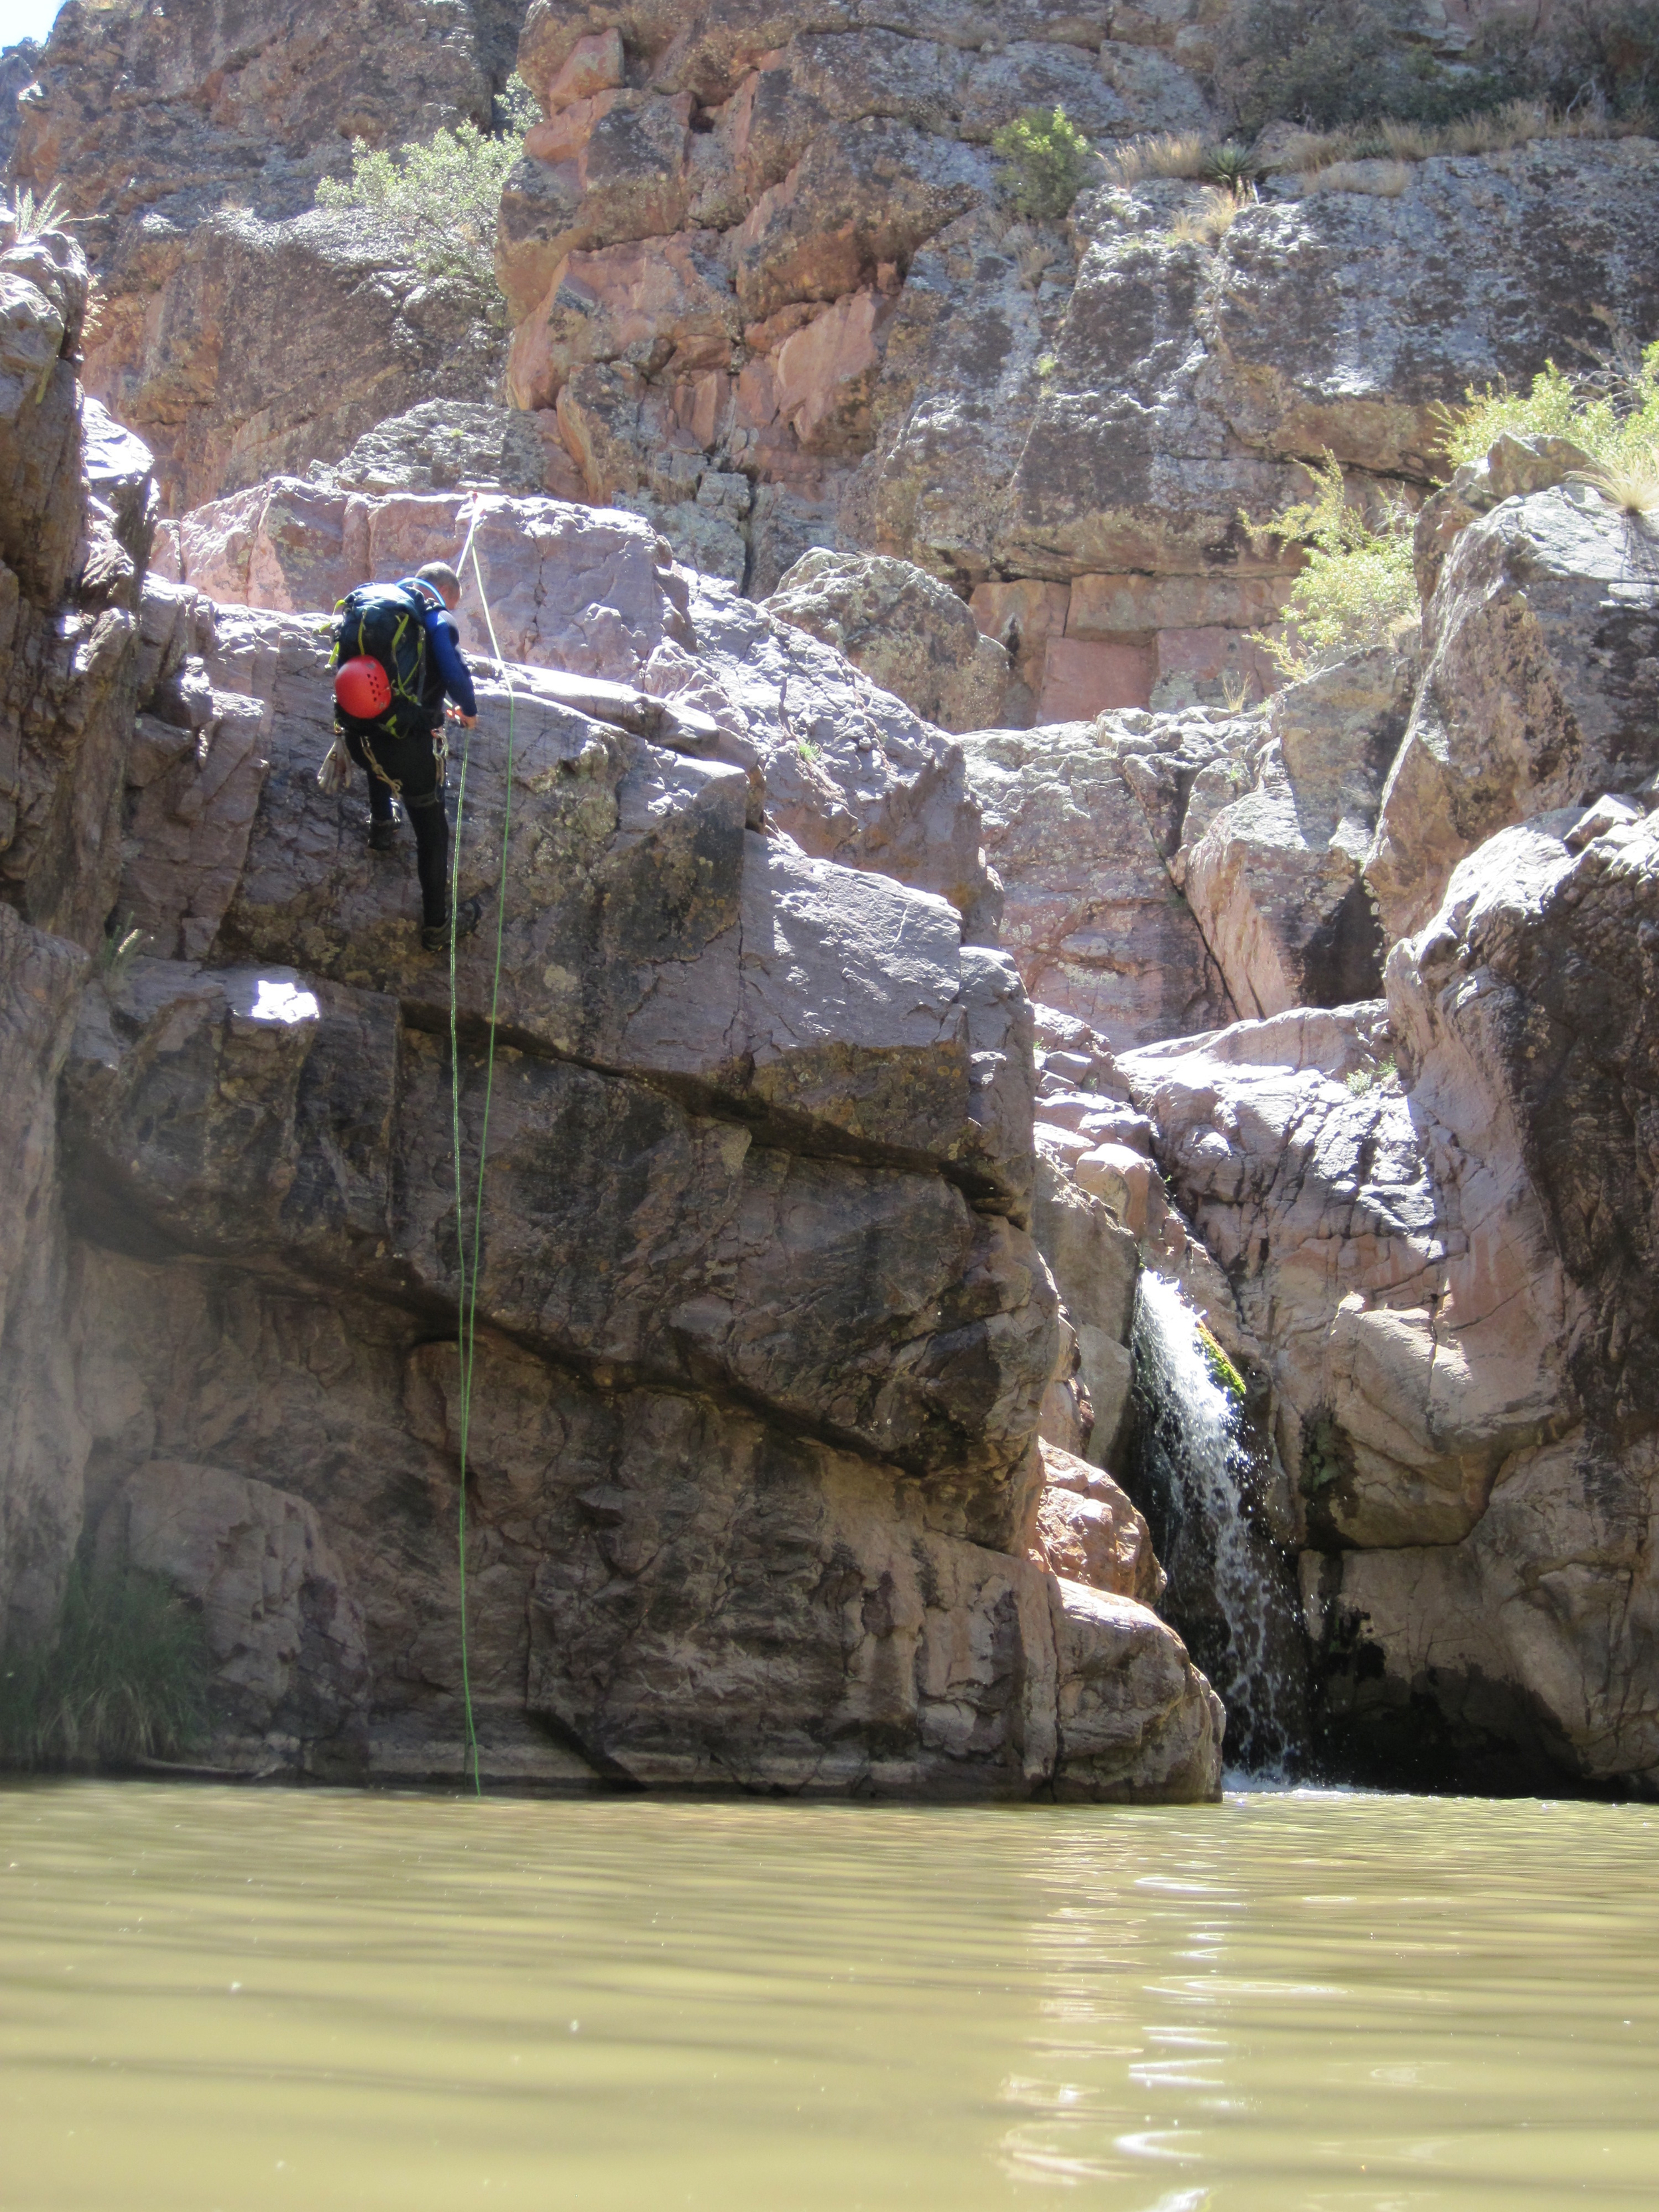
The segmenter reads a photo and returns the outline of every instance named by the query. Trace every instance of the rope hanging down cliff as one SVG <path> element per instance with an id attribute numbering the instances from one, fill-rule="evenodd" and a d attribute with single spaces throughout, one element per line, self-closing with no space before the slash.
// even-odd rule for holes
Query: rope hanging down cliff
<path id="1" fill-rule="evenodd" d="M 457 1541 L 459 1574 L 461 1664 L 467 1753 L 475 1794 L 482 1796 L 479 1756 L 471 1686 L 466 1572 L 466 1486 L 476 1340 L 476 1317 L 481 1255 L 485 1170 L 493 1087 L 496 1026 L 501 969 L 514 750 L 516 698 L 510 670 L 500 650 L 475 542 L 480 503 L 475 499 L 456 573 L 463 577 L 470 556 L 491 650 L 507 684 L 508 708 L 502 827 L 492 981 L 489 1008 L 483 1100 L 478 1136 L 470 1251 L 465 1200 L 457 987 L 457 918 L 466 781 L 472 732 L 467 732 L 459 763 L 449 899 L 450 1039 L 453 1130 L 459 1268 L 459 1471 Z"/>

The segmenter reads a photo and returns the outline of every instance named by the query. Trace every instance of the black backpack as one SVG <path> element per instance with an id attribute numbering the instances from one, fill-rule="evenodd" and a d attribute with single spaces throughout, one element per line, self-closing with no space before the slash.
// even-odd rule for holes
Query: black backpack
<path id="1" fill-rule="evenodd" d="M 336 604 L 333 666 L 361 655 L 377 660 L 387 675 L 392 694 L 391 707 L 369 728 L 381 728 L 399 738 L 413 735 L 429 728 L 431 718 L 424 698 L 429 678 L 424 610 L 410 593 L 397 585 L 370 583 L 356 588 Z"/>

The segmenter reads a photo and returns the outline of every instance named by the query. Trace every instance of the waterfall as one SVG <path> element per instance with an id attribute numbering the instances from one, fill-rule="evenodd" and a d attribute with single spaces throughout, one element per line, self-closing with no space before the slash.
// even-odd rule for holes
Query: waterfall
<path id="1" fill-rule="evenodd" d="M 1264 1778 L 1290 1779 L 1305 1738 L 1306 1657 L 1291 1568 L 1255 1510 L 1261 1484 L 1265 1445 L 1251 1435 L 1242 1402 L 1218 1376 L 1200 1336 L 1198 1319 L 1177 1287 L 1143 1271 L 1138 1293 L 1133 1336 L 1137 1431 L 1132 1489 L 1148 1521 L 1170 1583 L 1163 1607 L 1228 1709 L 1225 1752 L 1230 1767 Z"/>

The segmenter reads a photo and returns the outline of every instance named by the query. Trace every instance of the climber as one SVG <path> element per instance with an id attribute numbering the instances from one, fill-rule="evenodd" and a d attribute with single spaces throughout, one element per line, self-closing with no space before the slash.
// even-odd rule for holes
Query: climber
<path id="1" fill-rule="evenodd" d="M 337 610 L 336 724 L 349 754 L 368 775 L 370 814 L 365 827 L 370 849 L 382 854 L 396 848 L 397 802 L 401 799 L 414 828 L 423 911 L 422 944 L 428 951 L 442 951 L 450 942 L 448 823 L 444 795 L 442 724 L 447 697 L 455 719 L 470 729 L 477 723 L 477 702 L 470 672 L 460 653 L 453 611 L 461 597 L 459 578 L 451 566 L 434 561 L 394 586 L 368 585 L 346 596 Z M 482 912 L 478 898 L 460 902 L 454 915 L 454 936 L 465 937 L 477 927 Z"/>

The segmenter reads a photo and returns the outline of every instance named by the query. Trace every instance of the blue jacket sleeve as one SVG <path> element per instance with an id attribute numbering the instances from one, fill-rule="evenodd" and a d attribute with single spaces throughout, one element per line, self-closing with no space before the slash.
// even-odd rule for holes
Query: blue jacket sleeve
<path id="1" fill-rule="evenodd" d="M 448 696 L 465 714 L 477 714 L 476 696 L 471 676 L 459 649 L 453 618 L 442 609 L 429 611 L 425 618 L 430 647 Z"/>

